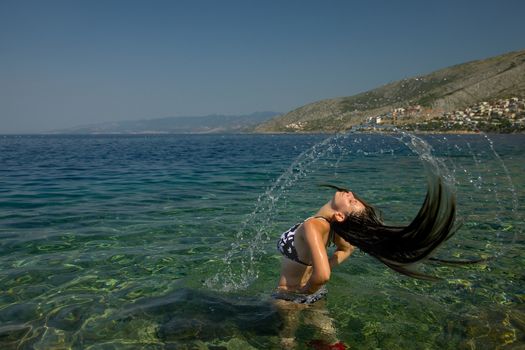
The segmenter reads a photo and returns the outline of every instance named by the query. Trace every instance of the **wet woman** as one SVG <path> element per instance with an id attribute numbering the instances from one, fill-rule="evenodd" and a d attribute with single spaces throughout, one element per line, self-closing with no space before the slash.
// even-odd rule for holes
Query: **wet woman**
<path id="1" fill-rule="evenodd" d="M 412 222 L 406 226 L 389 226 L 384 224 L 378 211 L 349 190 L 330 185 L 323 185 L 337 190 L 332 198 L 318 210 L 316 214 L 295 225 L 281 235 L 277 245 L 279 252 L 283 255 L 278 286 L 273 296 L 282 314 L 289 318 L 291 314 L 285 315 L 291 310 L 297 310 L 297 305 L 312 304 L 323 298 L 327 293 L 325 285 L 330 279 L 332 269 L 348 259 L 356 247 L 371 255 L 390 268 L 398 272 L 412 277 L 432 280 L 437 278 L 420 273 L 412 268 L 415 263 L 429 259 L 437 247 L 454 233 L 455 207 L 455 197 L 440 177 L 429 180 L 427 195 L 420 210 Z M 329 319 L 323 326 L 329 334 L 333 328 Z M 335 244 L 335 251 L 329 256 L 327 248 L 331 244 Z M 435 259 L 442 262 L 448 261 Z"/>
<path id="2" fill-rule="evenodd" d="M 315 215 L 294 226 L 280 236 L 277 247 L 283 256 L 276 298 L 285 298 L 287 294 L 297 293 L 305 298 L 301 301 L 298 295 L 293 301 L 306 303 L 315 301 L 313 296 L 322 297 L 323 286 L 328 282 L 332 269 L 347 259 L 356 247 L 373 256 L 390 268 L 398 272 L 412 277 L 433 280 L 437 278 L 423 274 L 412 269 L 413 264 L 429 258 L 438 246 L 454 233 L 455 205 L 455 196 L 438 178 L 429 182 L 428 192 L 421 208 L 412 222 L 407 226 L 389 226 L 384 224 L 378 211 L 349 190 L 330 185 L 324 185 L 337 190 L 331 200 L 321 207 Z M 337 248 L 329 258 L 327 248 L 328 244 L 334 244 Z"/>

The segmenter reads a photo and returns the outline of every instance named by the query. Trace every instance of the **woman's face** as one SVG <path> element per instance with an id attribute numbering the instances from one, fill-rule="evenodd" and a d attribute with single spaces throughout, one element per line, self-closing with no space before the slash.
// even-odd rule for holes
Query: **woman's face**
<path id="1" fill-rule="evenodd" d="M 351 214 L 353 215 L 358 214 L 365 210 L 365 206 L 357 199 L 356 199 L 351 191 L 337 191 L 334 195 L 332 201 L 332 205 L 333 209 L 344 214 L 345 217 Z"/>

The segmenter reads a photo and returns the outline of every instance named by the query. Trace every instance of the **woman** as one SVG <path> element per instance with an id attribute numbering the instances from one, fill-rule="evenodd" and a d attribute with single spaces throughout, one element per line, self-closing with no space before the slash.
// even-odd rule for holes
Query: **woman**
<path id="1" fill-rule="evenodd" d="M 373 256 L 395 271 L 412 277 L 433 280 L 437 278 L 412 270 L 411 265 L 429 257 L 434 250 L 454 233 L 453 228 L 455 216 L 455 197 L 442 182 L 441 177 L 429 182 L 427 195 L 419 212 L 409 226 L 390 226 L 384 225 L 377 210 L 348 190 L 330 185 L 323 186 L 334 188 L 336 192 L 331 200 L 321 207 L 315 215 L 296 225 L 281 235 L 277 246 L 283 256 L 279 284 L 273 298 L 308 304 L 316 302 L 326 294 L 325 284 L 329 281 L 332 269 L 347 259 L 356 247 Z M 332 243 L 336 245 L 335 251 L 329 258 L 326 247 Z M 443 262 L 449 261 L 434 259 Z"/>

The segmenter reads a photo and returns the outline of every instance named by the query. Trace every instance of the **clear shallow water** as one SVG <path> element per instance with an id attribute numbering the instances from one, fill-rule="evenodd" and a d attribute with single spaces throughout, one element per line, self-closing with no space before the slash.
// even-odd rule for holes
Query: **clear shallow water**
<path id="1" fill-rule="evenodd" d="M 348 186 L 382 210 L 388 223 L 406 224 L 416 213 L 425 195 L 425 175 L 421 161 L 404 143 L 391 136 L 352 134 L 325 141 L 326 136 L 315 135 L 87 136 L 0 136 L 0 348 L 59 348 L 125 349 L 130 348 L 279 348 L 283 319 L 267 298 L 276 284 L 280 258 L 274 248 L 279 233 L 311 214 L 330 198 L 331 192 L 316 185 L 327 182 Z M 525 260 L 522 219 L 525 160 L 523 135 L 433 135 L 424 137 L 434 148 L 433 154 L 445 164 L 456 187 L 461 228 L 440 250 L 441 257 L 471 258 L 497 256 L 488 263 L 465 267 L 421 266 L 425 271 L 442 277 L 444 282 L 423 282 L 396 275 L 370 257 L 357 252 L 333 274 L 326 304 L 297 314 L 296 342 L 299 349 L 314 339 L 326 337 L 322 327 L 311 320 L 320 320 L 336 329 L 338 338 L 354 348 L 418 349 L 423 348 L 468 349 L 517 348 L 525 345 Z"/>

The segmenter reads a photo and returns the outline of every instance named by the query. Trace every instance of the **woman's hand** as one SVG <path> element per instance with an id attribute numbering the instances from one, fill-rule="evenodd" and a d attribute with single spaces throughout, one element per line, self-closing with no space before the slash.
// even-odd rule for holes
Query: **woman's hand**
<path id="1" fill-rule="evenodd" d="M 339 236 L 335 235 L 334 242 L 337 248 L 337 249 L 332 256 L 329 261 L 330 265 L 330 268 L 334 269 L 333 268 L 339 265 L 344 261 L 352 254 L 355 249 L 354 247 Z"/>

